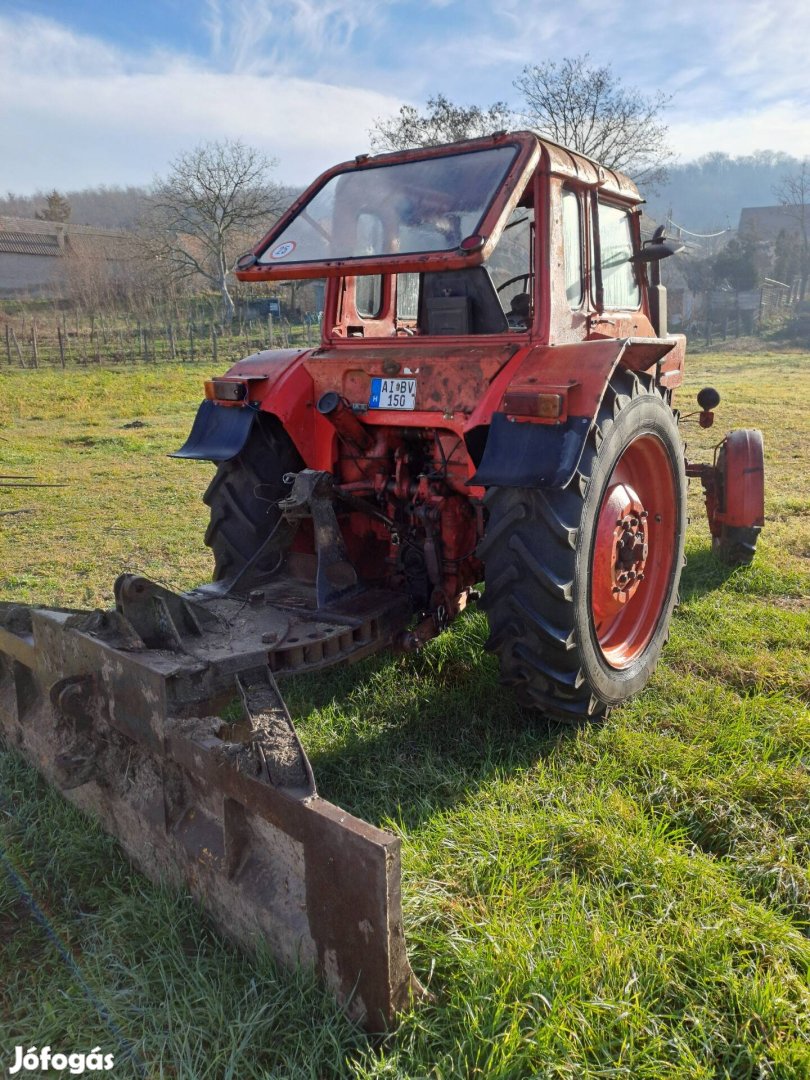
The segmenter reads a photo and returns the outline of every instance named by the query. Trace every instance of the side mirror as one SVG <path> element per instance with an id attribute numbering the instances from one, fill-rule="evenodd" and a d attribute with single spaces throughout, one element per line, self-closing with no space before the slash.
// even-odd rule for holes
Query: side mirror
<path id="1" fill-rule="evenodd" d="M 651 239 L 645 242 L 640 253 L 636 257 L 636 261 L 653 263 L 661 260 L 684 250 L 684 245 L 678 241 L 665 237 L 665 226 L 661 225 L 657 227 Z"/>

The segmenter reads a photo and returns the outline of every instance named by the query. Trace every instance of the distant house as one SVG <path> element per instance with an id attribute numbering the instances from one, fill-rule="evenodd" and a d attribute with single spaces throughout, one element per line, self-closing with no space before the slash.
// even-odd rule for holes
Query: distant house
<path id="1" fill-rule="evenodd" d="M 738 231 L 740 235 L 747 234 L 752 235 L 758 240 L 772 245 L 777 239 L 781 231 L 785 231 L 788 235 L 798 233 L 799 227 L 794 207 L 776 206 L 753 207 L 741 209 Z"/>
<path id="2" fill-rule="evenodd" d="M 44 297 L 58 299 L 66 295 L 68 280 L 68 259 L 75 257 L 102 265 L 113 274 L 123 269 L 132 249 L 131 235 L 126 232 L 73 224 L 0 216 L 0 298 Z"/>

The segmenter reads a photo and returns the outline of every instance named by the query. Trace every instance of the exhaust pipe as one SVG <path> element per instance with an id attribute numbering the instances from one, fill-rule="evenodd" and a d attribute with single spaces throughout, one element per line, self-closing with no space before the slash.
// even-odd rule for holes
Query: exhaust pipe
<path id="1" fill-rule="evenodd" d="M 317 403 L 317 410 L 322 415 L 333 425 L 341 438 L 352 446 L 357 452 L 361 453 L 369 448 L 374 440 L 372 435 L 358 419 L 338 393 L 334 391 L 324 392 Z"/>

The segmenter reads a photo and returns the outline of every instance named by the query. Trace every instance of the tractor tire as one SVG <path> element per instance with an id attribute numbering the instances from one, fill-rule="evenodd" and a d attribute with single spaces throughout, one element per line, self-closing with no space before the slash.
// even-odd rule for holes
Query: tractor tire
<path id="1" fill-rule="evenodd" d="M 719 536 L 713 538 L 712 543 L 713 550 L 718 559 L 726 565 L 732 567 L 750 565 L 754 557 L 758 538 L 761 531 L 760 527 L 739 527 L 723 525 Z"/>
<path id="2" fill-rule="evenodd" d="M 715 464 L 718 519 L 711 524 L 713 551 L 722 562 L 730 566 L 742 566 L 752 563 L 758 538 L 764 523 L 764 453 L 762 433 L 755 429 L 738 429 L 727 434 L 720 447 Z M 725 521 L 728 516 L 733 523 Z"/>
<path id="3" fill-rule="evenodd" d="M 649 680 L 667 638 L 682 569 L 686 521 L 686 480 L 682 444 L 673 411 L 650 380 L 622 369 L 614 374 L 608 386 L 574 478 L 564 489 L 492 487 L 486 492 L 487 528 L 478 553 L 485 565 L 484 605 L 491 625 L 487 647 L 499 655 L 502 681 L 513 688 L 522 704 L 571 723 L 595 718 L 639 692 Z"/>
<path id="4" fill-rule="evenodd" d="M 280 516 L 276 503 L 289 492 L 289 486 L 283 483 L 284 473 L 300 471 L 304 463 L 277 418 L 260 415 L 255 422 L 247 443 L 237 456 L 220 464 L 203 497 L 204 503 L 210 507 L 210 521 L 205 536 L 205 544 L 212 549 L 215 563 L 213 577 L 215 581 L 231 578 L 243 568 L 277 524 Z M 255 574 L 272 571 L 278 560 L 278 552 L 269 551 L 266 558 L 255 567 Z"/>

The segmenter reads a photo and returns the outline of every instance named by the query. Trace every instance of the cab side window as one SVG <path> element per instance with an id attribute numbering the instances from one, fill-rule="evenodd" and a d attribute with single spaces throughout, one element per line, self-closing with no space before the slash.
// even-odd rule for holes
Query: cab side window
<path id="1" fill-rule="evenodd" d="M 382 275 L 363 275 L 356 278 L 355 295 L 355 303 L 357 314 L 363 319 L 377 319 L 381 314 L 383 295 Z M 360 254 L 370 254 L 379 249 L 383 242 L 384 230 L 381 218 L 374 213 L 359 213 L 357 220 L 356 246 Z"/>
<path id="2" fill-rule="evenodd" d="M 365 319 L 377 319 L 381 314 L 383 291 L 382 275 L 365 275 L 356 278 L 355 297 L 355 304 L 358 316 Z"/>
<path id="3" fill-rule="evenodd" d="M 599 202 L 598 207 L 599 237 L 602 294 L 603 308 L 608 309 L 637 309 L 641 303 L 640 287 L 633 260 L 633 242 L 630 215 L 626 210 Z"/>
<path id="4" fill-rule="evenodd" d="M 584 294 L 584 274 L 582 244 L 582 218 L 578 194 L 570 189 L 563 189 L 562 200 L 563 247 L 566 297 L 571 308 L 576 310 L 581 306 Z"/>
<path id="5" fill-rule="evenodd" d="M 420 273 L 403 273 L 396 276 L 396 314 L 397 322 L 415 323 L 418 318 L 420 282 Z"/>
<path id="6" fill-rule="evenodd" d="M 506 224 L 499 242 L 487 261 L 486 266 L 510 329 L 527 331 L 532 322 L 534 216 L 533 208 L 520 205 L 513 210 Z"/>

